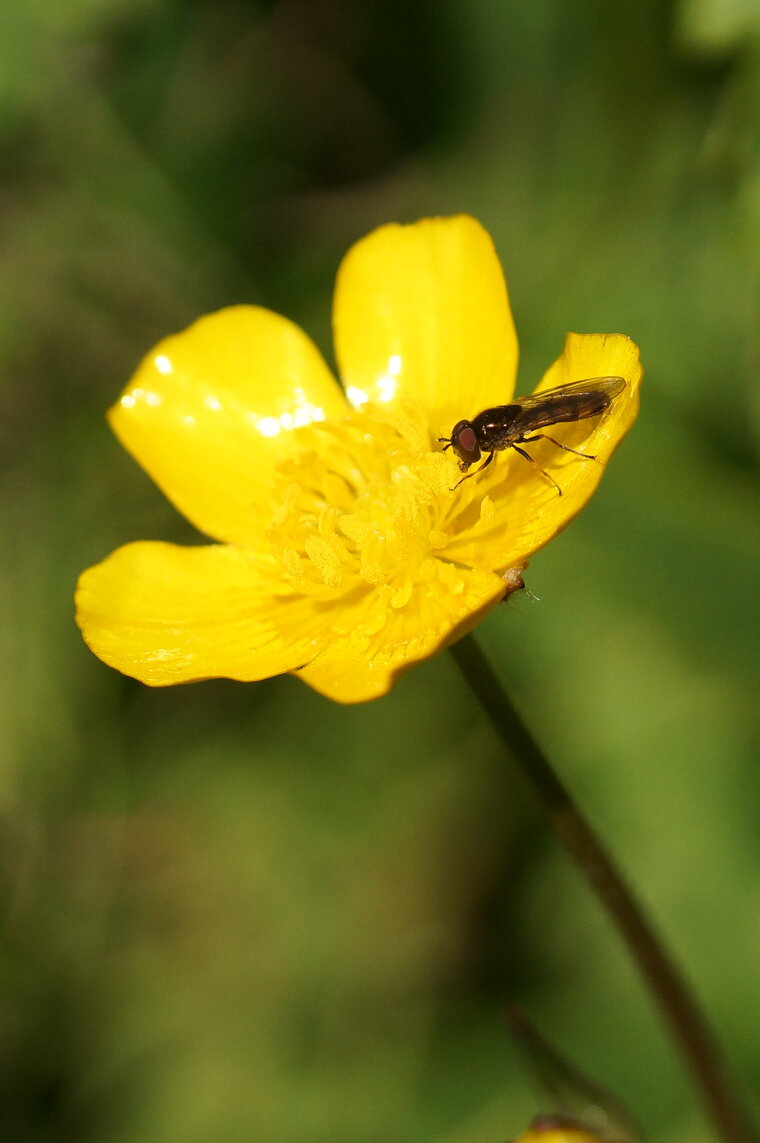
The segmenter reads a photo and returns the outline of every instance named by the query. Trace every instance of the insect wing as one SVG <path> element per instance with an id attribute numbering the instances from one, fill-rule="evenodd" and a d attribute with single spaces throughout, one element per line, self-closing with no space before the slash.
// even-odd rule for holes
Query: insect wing
<path id="1" fill-rule="evenodd" d="M 605 412 L 613 400 L 625 387 L 625 379 L 617 376 L 607 376 L 578 381 L 524 397 L 516 398 L 515 403 L 520 409 L 514 420 L 514 429 L 522 434 L 562 422 L 571 422 L 589 418 Z"/>

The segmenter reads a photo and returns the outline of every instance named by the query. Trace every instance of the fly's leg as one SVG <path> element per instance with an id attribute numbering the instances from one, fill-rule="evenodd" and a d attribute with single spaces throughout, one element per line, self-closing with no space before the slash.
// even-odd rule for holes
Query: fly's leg
<path id="1" fill-rule="evenodd" d="M 483 471 L 490 463 L 493 459 L 495 452 L 490 452 L 486 459 L 478 468 L 471 472 L 465 474 L 449 491 L 453 491 L 460 486 L 463 481 Z"/>
<path id="2" fill-rule="evenodd" d="M 511 447 L 534 466 L 546 481 L 552 484 L 557 490 L 558 495 L 562 496 L 562 490 L 557 481 L 536 462 L 527 452 L 520 448 L 517 444 L 513 444 Z M 538 439 L 536 438 L 525 438 L 528 440 Z"/>
<path id="3" fill-rule="evenodd" d="M 559 442 L 554 438 L 546 434 L 537 434 L 527 438 L 523 438 L 523 442 L 537 441 L 535 440 L 547 439 L 556 446 L 575 455 L 585 459 L 593 460 L 597 460 L 596 455 L 585 454 L 574 449 Z"/>

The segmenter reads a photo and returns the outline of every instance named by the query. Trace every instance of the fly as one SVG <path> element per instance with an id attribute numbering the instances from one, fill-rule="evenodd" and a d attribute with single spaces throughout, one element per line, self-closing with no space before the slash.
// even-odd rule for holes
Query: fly
<path id="1" fill-rule="evenodd" d="M 450 438 L 438 438 L 445 446 L 443 452 L 451 447 L 458 458 L 460 471 L 465 474 L 454 487 L 485 469 L 492 461 L 496 452 L 512 448 L 528 461 L 562 494 L 562 490 L 556 480 L 539 465 L 520 445 L 545 439 L 562 449 L 584 459 L 595 460 L 595 456 L 583 453 L 559 442 L 555 438 L 537 430 L 563 422 L 573 422 L 599 416 L 606 412 L 625 386 L 624 378 L 617 376 L 605 376 L 578 381 L 517 399 L 513 403 L 483 410 L 472 420 L 461 420 L 453 427 Z M 484 453 L 488 454 L 484 462 L 473 472 L 467 471 Z"/>

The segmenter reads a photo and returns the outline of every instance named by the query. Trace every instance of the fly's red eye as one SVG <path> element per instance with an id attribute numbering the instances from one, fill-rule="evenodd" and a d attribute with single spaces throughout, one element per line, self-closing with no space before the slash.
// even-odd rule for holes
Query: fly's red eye
<path id="1" fill-rule="evenodd" d="M 452 429 L 450 438 L 443 438 L 453 450 L 459 461 L 460 470 L 464 472 L 481 457 L 481 447 L 478 441 L 477 433 L 472 423 L 466 420 L 460 420 Z"/>
<path id="2" fill-rule="evenodd" d="M 457 446 L 465 453 L 473 453 L 478 451 L 478 447 L 477 438 L 474 429 L 470 426 L 466 426 L 459 431 L 457 435 Z"/>

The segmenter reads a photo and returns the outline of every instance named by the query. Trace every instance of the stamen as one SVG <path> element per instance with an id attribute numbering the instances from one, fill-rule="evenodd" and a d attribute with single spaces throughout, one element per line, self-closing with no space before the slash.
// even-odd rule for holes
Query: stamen
<path id="1" fill-rule="evenodd" d="M 409 407 L 396 425 L 366 405 L 337 423 L 316 423 L 295 432 L 303 434 L 302 441 L 308 448 L 279 465 L 271 538 L 272 551 L 292 589 L 328 600 L 362 589 L 374 592 L 374 599 L 366 598 L 372 628 L 381 632 L 391 615 L 409 606 L 426 607 L 426 584 L 438 581 L 453 595 L 461 594 L 467 581 L 462 566 L 445 557 L 446 550 L 461 532 L 463 510 L 470 516 L 468 531 L 472 541 L 495 520 L 496 508 L 490 497 L 471 494 L 453 501 L 451 491 L 452 460 L 433 447 L 421 418 Z"/>

